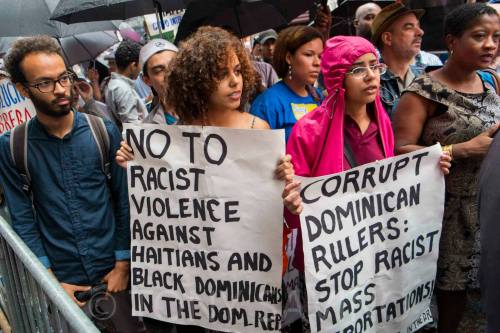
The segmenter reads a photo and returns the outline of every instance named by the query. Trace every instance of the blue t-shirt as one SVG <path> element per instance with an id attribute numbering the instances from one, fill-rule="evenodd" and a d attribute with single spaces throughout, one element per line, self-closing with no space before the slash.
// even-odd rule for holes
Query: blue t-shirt
<path id="1" fill-rule="evenodd" d="M 266 90 L 256 98 L 251 107 L 250 113 L 268 122 L 272 129 L 285 129 L 286 139 L 287 140 L 296 121 L 309 112 L 316 108 L 320 104 L 312 96 L 302 97 L 293 92 L 282 80 Z M 322 98 L 321 94 L 318 90 L 318 95 Z"/>

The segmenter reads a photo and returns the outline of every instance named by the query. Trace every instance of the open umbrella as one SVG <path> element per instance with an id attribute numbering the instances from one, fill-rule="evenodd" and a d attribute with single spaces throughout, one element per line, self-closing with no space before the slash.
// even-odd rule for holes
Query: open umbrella
<path id="1" fill-rule="evenodd" d="M 104 51 L 113 45 L 119 42 L 119 39 L 114 31 L 102 31 L 98 32 L 92 32 L 79 34 L 58 39 L 68 64 L 72 65 L 92 60 L 94 59 Z"/>
<path id="2" fill-rule="evenodd" d="M 118 38 L 115 31 L 100 31 L 96 32 L 90 32 L 59 38 L 55 38 L 61 47 L 65 60 L 68 65 L 73 65 L 89 61 L 94 59 L 110 47 L 119 42 Z M 0 55 L 7 53 L 13 42 L 24 37 L 2 37 L 0 40 Z"/>
<path id="3" fill-rule="evenodd" d="M 90 0 L 86 1 L 76 0 L 61 0 L 54 10 L 51 18 L 68 24 L 82 22 L 108 20 L 114 20 L 118 19 L 123 20 L 129 18 L 157 12 L 162 13 L 185 8 L 185 0 Z"/>
<path id="4" fill-rule="evenodd" d="M 62 37 L 69 36 L 84 32 L 112 30 L 116 29 L 115 24 L 109 21 L 103 22 L 84 23 L 72 25 L 68 25 L 60 22 L 52 21 L 49 19 L 52 12 L 56 6 L 59 0 L 18 0 L 14 1 L 10 0 L 0 0 L 0 8 L 3 8 L 0 12 L 0 37 L 5 37 L 28 36 L 44 34 L 56 37 Z"/>
<path id="5" fill-rule="evenodd" d="M 213 0 L 209 1 L 203 0 L 194 0 L 189 3 L 178 30 L 176 39 L 176 43 L 187 37 L 199 27 L 205 25 L 210 25 L 222 27 L 230 30 L 242 38 L 268 29 L 287 25 L 292 20 L 310 8 L 314 5 L 314 0 Z"/>

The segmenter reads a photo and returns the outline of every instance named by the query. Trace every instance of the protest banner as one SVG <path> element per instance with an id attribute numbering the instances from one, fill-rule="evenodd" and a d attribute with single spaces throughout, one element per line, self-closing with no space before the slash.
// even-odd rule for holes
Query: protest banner
<path id="1" fill-rule="evenodd" d="M 436 145 L 412 153 L 372 163 L 337 174 L 313 178 L 301 178 L 302 185 L 301 196 L 304 203 L 304 209 L 301 215 L 301 226 L 304 243 L 305 273 L 308 297 L 308 313 L 312 331 L 349 333 L 370 332 L 394 332 L 409 333 L 414 332 L 432 319 L 429 307 L 434 287 L 444 205 L 444 177 L 438 165 L 441 153 L 440 145 Z"/>
<path id="2" fill-rule="evenodd" d="M 144 19 L 145 29 L 150 38 L 162 38 L 167 40 L 173 43 L 177 32 L 178 28 L 184 14 L 185 10 L 179 10 L 168 13 L 163 13 L 163 18 L 164 28 L 161 26 L 162 34 L 160 37 L 160 30 L 158 24 L 159 23 L 156 14 L 152 14 L 144 15 Z"/>
<path id="3" fill-rule="evenodd" d="M 281 194 L 284 184 L 273 176 L 280 157 L 284 155 L 284 131 L 226 129 L 214 127 L 149 125 L 136 126 L 125 124 L 125 137 L 133 149 L 135 158 L 128 165 L 129 198 L 131 217 L 131 272 L 133 315 L 143 316 L 174 323 L 195 325 L 219 331 L 236 332 L 258 332 L 279 331 L 282 319 L 282 297 L 281 292 L 283 210 Z"/>
<path id="4" fill-rule="evenodd" d="M 24 98 L 11 82 L 9 79 L 4 79 L 0 81 L 0 134 L 11 130 L 20 124 L 31 119 L 36 113 L 35 108 L 30 99 Z"/>

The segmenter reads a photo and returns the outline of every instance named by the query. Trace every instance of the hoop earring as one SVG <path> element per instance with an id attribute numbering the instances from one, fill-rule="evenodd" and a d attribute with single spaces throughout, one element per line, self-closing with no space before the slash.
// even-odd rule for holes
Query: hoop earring
<path id="1" fill-rule="evenodd" d="M 291 65 L 289 65 L 288 72 L 288 76 L 289 80 L 292 80 L 292 69 Z"/>

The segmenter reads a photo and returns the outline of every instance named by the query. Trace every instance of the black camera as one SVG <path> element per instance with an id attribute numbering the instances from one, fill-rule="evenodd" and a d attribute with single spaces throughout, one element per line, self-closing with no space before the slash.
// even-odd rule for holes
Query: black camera
<path id="1" fill-rule="evenodd" d="M 75 298 L 80 302 L 86 302 L 92 298 L 93 296 L 98 294 L 105 293 L 107 289 L 107 284 L 102 283 L 94 286 L 90 289 L 86 291 L 76 291 L 74 294 Z"/>

